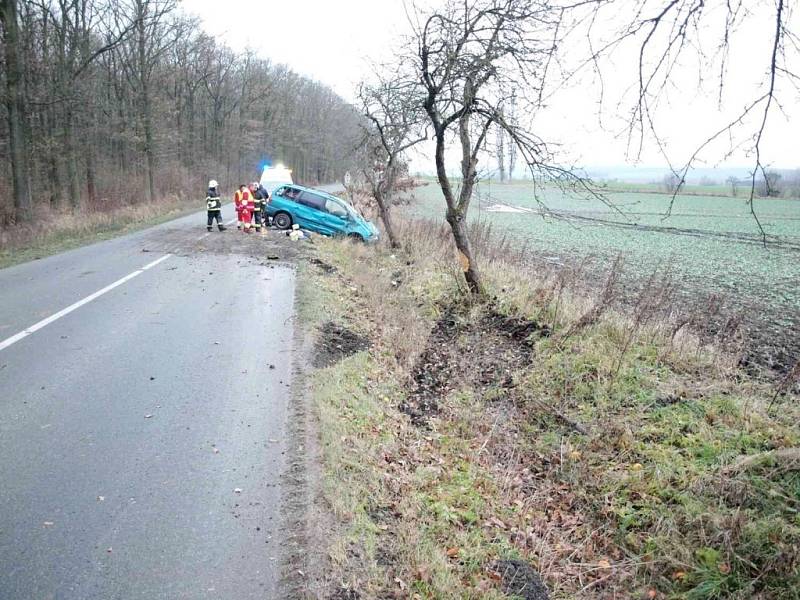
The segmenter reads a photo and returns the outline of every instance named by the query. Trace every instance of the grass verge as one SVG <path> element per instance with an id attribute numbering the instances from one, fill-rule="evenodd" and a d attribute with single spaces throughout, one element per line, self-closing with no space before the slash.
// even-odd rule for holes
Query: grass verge
<path id="1" fill-rule="evenodd" d="M 106 212 L 86 212 L 78 214 L 66 213 L 62 214 L 50 213 L 39 215 L 35 224 L 22 224 L 0 230 L 0 269 L 32 260 L 38 259 L 99 241 L 113 238 L 171 220 L 198 210 L 197 199 L 178 202 L 147 203 L 122 207 Z"/>
<path id="2" fill-rule="evenodd" d="M 478 304 L 464 304 L 447 232 L 424 223 L 402 223 L 403 252 L 323 240 L 318 246 L 317 269 L 308 270 L 300 317 L 323 331 L 330 322 L 371 342 L 369 349 L 348 348 L 339 337 L 319 336 L 317 354 L 331 357 L 314 374 L 312 392 L 321 438 L 323 499 L 340 526 L 330 542 L 330 598 L 758 598 L 800 598 L 800 462 L 797 397 L 783 395 L 773 402 L 773 388 L 740 372 L 733 358 L 664 320 L 614 313 L 598 299 L 563 288 L 563 280 L 527 270 L 498 254 L 482 265 L 492 300 Z"/>

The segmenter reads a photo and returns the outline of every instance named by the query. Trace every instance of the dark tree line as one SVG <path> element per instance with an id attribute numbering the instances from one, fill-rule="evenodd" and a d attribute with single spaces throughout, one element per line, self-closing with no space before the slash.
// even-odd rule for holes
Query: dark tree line
<path id="1" fill-rule="evenodd" d="M 360 134 L 358 112 L 329 88 L 249 53 L 234 54 L 222 41 L 202 31 L 198 22 L 179 11 L 177 0 L 0 0 L 2 39 L 0 50 L 2 105 L 0 115 L 0 225 L 32 218 L 32 210 L 91 208 L 156 199 L 187 190 L 200 191 L 208 177 L 218 179 L 226 189 L 257 176 L 261 163 L 282 161 L 292 168 L 297 181 L 320 182 L 337 179 L 352 165 L 353 151 Z"/>

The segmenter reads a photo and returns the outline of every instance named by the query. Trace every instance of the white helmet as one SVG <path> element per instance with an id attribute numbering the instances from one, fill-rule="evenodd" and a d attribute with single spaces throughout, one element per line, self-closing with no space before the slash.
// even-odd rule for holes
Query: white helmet
<path id="1" fill-rule="evenodd" d="M 218 182 L 215 180 L 210 180 L 208 186 L 210 188 L 217 188 L 218 186 Z"/>

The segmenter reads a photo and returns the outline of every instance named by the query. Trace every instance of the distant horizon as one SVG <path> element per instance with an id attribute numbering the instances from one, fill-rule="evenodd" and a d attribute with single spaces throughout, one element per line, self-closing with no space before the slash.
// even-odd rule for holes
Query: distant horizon
<path id="1" fill-rule="evenodd" d="M 577 172 L 581 172 L 592 178 L 599 179 L 611 179 L 626 180 L 636 182 L 648 181 L 668 175 L 673 172 L 669 166 L 643 165 L 590 165 L 573 168 Z M 732 176 L 743 179 L 751 179 L 753 170 L 752 166 L 721 166 L 719 167 L 696 167 L 689 169 L 686 177 L 687 181 L 703 178 L 721 178 L 720 183 Z M 800 166 L 792 167 L 777 167 L 769 166 L 766 171 L 774 171 L 784 174 L 800 171 Z M 530 179 L 530 175 L 526 170 L 515 169 L 512 179 L 517 179 L 521 180 Z M 431 170 L 413 170 L 415 176 L 431 176 L 435 177 L 436 173 Z M 496 169 L 490 173 L 489 179 L 498 179 Z"/>

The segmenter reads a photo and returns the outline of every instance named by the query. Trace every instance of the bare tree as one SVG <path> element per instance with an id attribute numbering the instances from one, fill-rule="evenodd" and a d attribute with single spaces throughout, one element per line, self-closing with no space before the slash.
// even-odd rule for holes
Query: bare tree
<path id="1" fill-rule="evenodd" d="M 15 215 L 16 220 L 31 220 L 31 202 L 27 164 L 28 158 L 28 142 L 24 128 L 25 107 L 22 86 L 23 69 L 20 54 L 21 48 L 18 21 L 17 0 L 3 0 L 0 4 L 0 21 L 3 27 L 3 35 L 6 72 L 5 78 L 6 86 L 5 97 L 8 117 L 9 133 L 9 144 L 12 172 L 12 180 Z"/>
<path id="2" fill-rule="evenodd" d="M 506 139 L 505 130 L 501 128 L 496 128 L 495 148 L 495 152 L 498 168 L 499 177 L 501 182 L 505 182 L 506 178 L 506 163 L 505 159 L 506 147 Z"/>
<path id="3" fill-rule="evenodd" d="M 737 190 L 739 182 L 738 178 L 734 176 L 729 176 L 726 180 L 726 184 L 730 186 L 731 191 L 731 195 L 735 197 L 737 196 Z"/>
<path id="4" fill-rule="evenodd" d="M 683 187 L 684 183 L 677 174 L 671 172 L 665 175 L 662 180 L 662 186 L 666 192 L 674 195 L 678 193 L 681 188 Z"/>
<path id="5" fill-rule="evenodd" d="M 175 0 L 131 0 L 130 9 L 130 19 L 135 23 L 132 53 L 131 70 L 139 92 L 139 113 L 144 135 L 144 143 L 143 148 L 146 159 L 147 191 L 150 200 L 154 200 L 157 194 L 155 181 L 156 163 L 156 143 L 155 139 L 152 94 L 153 75 L 162 56 L 169 50 L 174 40 L 167 30 L 170 26 L 166 21 L 176 7 Z"/>
<path id="6" fill-rule="evenodd" d="M 424 92 L 423 107 L 434 132 L 436 172 L 446 205 L 446 219 L 451 229 L 466 281 L 472 293 L 482 293 L 483 285 L 468 235 L 467 216 L 477 179 L 479 158 L 486 149 L 487 137 L 492 129 L 504 131 L 535 178 L 580 180 L 568 170 L 558 167 L 543 140 L 519 124 L 514 123 L 505 117 L 505 107 L 513 101 L 519 103 L 530 97 L 531 110 L 535 109 L 541 83 L 540 75 L 553 55 L 552 30 L 558 24 L 559 11 L 554 12 L 548 2 L 535 0 L 447 0 L 442 8 L 419 15 L 413 38 L 416 71 Z M 454 139 L 460 151 L 460 180 L 456 181 L 446 170 L 445 154 L 449 143 Z"/>
<path id="7" fill-rule="evenodd" d="M 407 151 L 428 138 L 419 108 L 421 102 L 417 96 L 419 91 L 417 87 L 401 79 L 378 78 L 374 84 L 361 84 L 358 94 L 362 113 L 367 120 L 364 129 L 365 135 L 362 142 L 367 159 L 362 169 L 377 207 L 391 246 L 395 248 L 400 246 L 391 220 L 390 209 L 399 174 L 406 165 L 403 158 Z"/>
<path id="8" fill-rule="evenodd" d="M 577 69 L 560 70 L 555 75 L 559 85 L 572 78 L 585 66 L 594 69 L 600 80 L 600 103 L 605 101 L 604 72 L 610 69 L 619 70 L 616 58 L 624 53 L 634 53 L 636 58 L 630 96 L 615 105 L 615 111 L 627 107 L 629 152 L 633 158 L 640 158 L 645 140 L 653 141 L 680 181 L 684 181 L 689 171 L 710 152 L 716 153 L 715 158 L 725 158 L 738 149 L 752 157 L 749 198 L 750 208 L 766 242 L 766 236 L 757 216 L 753 201 L 760 187 L 769 185 L 762 147 L 767 134 L 770 114 L 787 108 L 780 95 L 796 94 L 800 86 L 800 74 L 796 69 L 800 56 L 800 37 L 792 28 L 791 3 L 787 0 L 588 0 L 576 2 L 566 1 L 559 4 L 561 31 L 570 31 L 561 41 L 562 46 L 574 46 L 582 35 L 588 42 L 588 54 Z M 664 143 L 664 128 L 659 126 L 657 116 L 664 111 L 665 97 L 678 80 L 694 80 L 690 87 L 704 94 L 714 94 L 720 111 L 731 86 L 731 53 L 741 47 L 758 49 L 763 67 L 751 75 L 747 86 L 733 92 L 733 102 L 722 125 L 708 134 L 689 156 L 676 161 Z M 754 44 L 754 40 L 765 42 L 763 47 Z M 720 143 L 728 148 L 719 150 Z"/>

